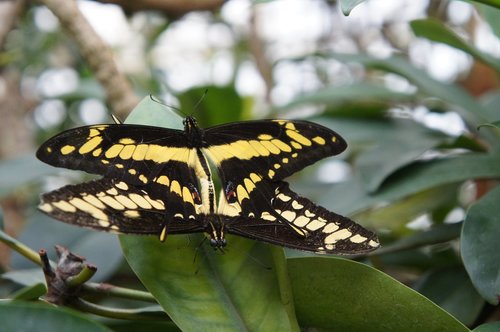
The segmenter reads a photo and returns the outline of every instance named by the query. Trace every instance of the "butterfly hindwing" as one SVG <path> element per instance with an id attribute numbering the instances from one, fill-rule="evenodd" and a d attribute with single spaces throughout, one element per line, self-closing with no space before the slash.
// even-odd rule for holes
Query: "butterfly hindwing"
<path id="1" fill-rule="evenodd" d="M 356 254 L 371 251 L 378 247 L 379 243 L 376 235 L 348 218 L 329 211 L 292 191 L 286 182 L 271 184 L 275 186 L 275 194 L 268 206 L 262 205 L 261 211 L 255 211 L 252 215 L 244 214 L 234 217 L 227 217 L 226 223 L 226 232 L 291 248 L 321 253 L 340 254 Z"/>
<path id="2" fill-rule="evenodd" d="M 176 196 L 165 192 L 162 199 L 155 197 L 155 194 L 119 180 L 108 178 L 98 180 L 75 185 L 69 185 L 59 189 L 42 195 L 39 209 L 50 216 L 70 224 L 105 231 L 128 234 L 150 234 L 164 237 L 166 233 L 171 234 L 202 232 L 204 228 L 193 212 L 192 218 L 185 218 L 175 217 L 176 214 L 186 215 L 185 206 Z M 168 197 L 179 202 L 176 204 L 169 204 Z M 177 211 L 166 212 L 170 208 L 178 208 Z"/>

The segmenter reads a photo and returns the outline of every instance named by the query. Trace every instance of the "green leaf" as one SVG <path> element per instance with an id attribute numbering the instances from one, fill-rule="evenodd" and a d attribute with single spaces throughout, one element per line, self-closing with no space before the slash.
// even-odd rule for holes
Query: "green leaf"
<path id="1" fill-rule="evenodd" d="M 6 272 L 2 274 L 2 279 L 10 280 L 18 284 L 26 286 L 31 286 L 35 285 L 39 283 L 45 283 L 45 278 L 41 267 L 37 268 L 23 269 L 18 269 Z"/>
<path id="2" fill-rule="evenodd" d="M 476 332 L 496 332 L 500 331 L 500 322 L 492 322 L 494 323 L 489 323 L 483 324 L 477 327 L 472 331 Z"/>
<path id="3" fill-rule="evenodd" d="M 476 2 L 475 6 L 480 14 L 481 14 L 481 16 L 485 18 L 492 30 L 497 37 L 497 38 L 500 37 L 500 11 L 498 10 L 493 10 L 489 7 L 485 5 Z M 496 3 L 500 5 L 500 1 L 496 0 L 494 0 Z"/>
<path id="4" fill-rule="evenodd" d="M 500 300 L 500 240 L 500 204 L 500 187 L 497 187 L 471 206 L 467 213 L 465 220 L 461 238 L 461 253 L 465 267 L 474 285 L 480 294 L 490 303 L 494 305 L 498 304 Z"/>
<path id="5" fill-rule="evenodd" d="M 112 332 L 108 328 L 72 310 L 45 304 L 13 301 L 15 302 L 0 302 L 0 315 L 1 327 L 3 331 L 38 331 L 42 332 L 47 331 L 98 332 Z"/>
<path id="6" fill-rule="evenodd" d="M 319 104 L 323 104 L 329 106 L 336 106 L 348 103 L 372 103 L 388 105 L 389 102 L 400 102 L 404 101 L 408 102 L 414 100 L 415 93 L 397 92 L 380 85 L 371 83 L 358 83 L 350 85 L 329 86 L 304 95 L 299 96 L 280 109 L 286 109 L 312 103 Z"/>
<path id="7" fill-rule="evenodd" d="M 342 11 L 345 16 L 348 16 L 353 9 L 358 5 L 366 1 L 367 0 L 340 0 L 340 4 L 341 8 Z"/>
<path id="8" fill-rule="evenodd" d="M 460 322 L 426 298 L 392 278 L 377 270 L 360 263 L 339 258 L 321 258 L 294 258 L 288 260 L 289 271 L 292 283 L 294 296 L 296 303 L 297 316 L 302 327 L 317 328 L 333 331 L 469 331 Z"/>
<path id="9" fill-rule="evenodd" d="M 336 209 L 341 213 L 350 214 L 360 211 L 379 203 L 393 202 L 424 190 L 447 184 L 456 183 L 472 179 L 489 178 L 500 178 L 500 154 L 488 154 L 472 153 L 454 157 L 415 163 L 402 169 L 391 176 L 380 188 L 376 193 L 368 195 L 359 180 L 355 178 L 345 182 L 337 184 L 323 193 L 321 203 Z"/>
<path id="10" fill-rule="evenodd" d="M 201 326 L 206 330 L 230 331 L 239 330 L 299 330 L 291 309 L 292 303 L 282 304 L 277 272 L 273 268 L 274 262 L 269 247 L 245 239 L 228 236 L 228 248 L 224 255 L 215 251 L 202 241 L 203 237 L 199 235 L 183 236 L 178 235 L 169 237 L 163 244 L 155 237 L 121 236 L 120 240 L 127 260 L 144 285 L 155 297 L 179 328 L 183 330 L 198 330 Z M 142 123 L 142 110 L 147 110 L 151 101 L 143 100 L 127 120 Z M 171 112 L 166 112 L 170 121 L 169 127 L 181 128 L 181 118 Z M 165 117 L 165 111 L 157 112 L 150 117 L 157 126 L 160 122 L 160 118 Z M 283 270 L 279 275 L 279 279 L 288 278 Z M 276 257 L 277 265 L 282 263 Z M 258 287 L 249 287 L 249 285 L 258 285 Z"/>
<path id="11" fill-rule="evenodd" d="M 27 184 L 38 180 L 48 175 L 57 173 L 59 171 L 53 167 L 38 161 L 33 153 L 32 153 L 11 159 L 0 161 L 0 197 L 6 196 L 16 190 L 20 187 Z"/>
<path id="12" fill-rule="evenodd" d="M 500 71 L 500 63 L 497 59 L 486 53 L 482 52 L 475 47 L 469 44 L 456 34 L 445 26 L 443 23 L 434 19 L 419 19 L 411 22 L 410 25 L 416 36 L 426 38 L 436 42 L 442 43 L 461 50 L 471 55 L 477 59 L 494 68 L 498 71 Z"/>
<path id="13" fill-rule="evenodd" d="M 280 330 L 284 331 L 297 330 L 295 324 L 287 314 L 287 310 L 281 300 L 276 273 L 268 247 L 249 240 L 228 236 L 228 251 L 223 255 L 202 244 L 202 236 L 170 236 L 163 244 L 153 237 L 146 238 L 127 236 L 120 236 L 127 260 L 144 285 L 157 299 L 171 319 L 183 330 L 197 330 L 201 325 L 206 330 L 228 331 L 241 330 Z"/>
<path id="14" fill-rule="evenodd" d="M 481 124 L 477 127 L 478 131 L 481 127 L 490 127 L 498 129 L 500 129 L 500 121 L 494 121 L 496 122 L 488 123 Z"/>
<path id="15" fill-rule="evenodd" d="M 420 91 L 432 96 L 439 98 L 451 105 L 456 105 L 460 107 L 455 109 L 464 119 L 468 123 L 474 125 L 482 121 L 478 120 L 477 114 L 484 113 L 483 106 L 475 101 L 474 98 L 463 89 L 457 85 L 438 81 L 432 78 L 424 71 L 417 68 L 405 59 L 403 57 L 395 56 L 386 59 L 382 59 L 360 54 L 337 54 L 333 53 L 328 56 L 343 62 L 353 62 L 360 63 L 367 67 L 394 73 L 404 77 L 419 88 Z"/>
<path id="16" fill-rule="evenodd" d="M 414 289 L 434 302 L 458 319 L 464 324 L 468 326 L 473 325 L 480 313 L 485 303 L 484 301 L 474 288 L 466 272 L 462 266 L 454 266 L 450 267 L 442 267 L 430 271 L 419 280 L 418 284 L 414 286 Z"/>
<path id="17" fill-rule="evenodd" d="M 486 5 L 500 9 L 500 1 L 498 0 L 471 0 L 471 1 Z M 489 9 L 490 11 L 492 10 L 490 9 Z"/>
<path id="18" fill-rule="evenodd" d="M 234 87 L 230 86 L 223 87 L 215 86 L 206 86 L 202 87 L 193 88 L 184 92 L 178 96 L 183 112 L 190 114 L 195 114 L 198 121 L 206 127 L 241 120 L 244 107 L 242 98 L 237 93 Z"/>

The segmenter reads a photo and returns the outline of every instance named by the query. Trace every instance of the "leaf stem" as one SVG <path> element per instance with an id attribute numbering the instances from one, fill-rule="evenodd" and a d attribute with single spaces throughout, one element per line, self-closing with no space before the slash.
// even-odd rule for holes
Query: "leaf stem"
<path id="1" fill-rule="evenodd" d="M 151 293 L 143 291 L 126 288 L 115 286 L 110 284 L 100 283 L 85 283 L 83 286 L 83 290 L 90 293 L 104 294 L 114 296 L 120 298 L 130 299 L 135 300 L 154 303 L 158 303 Z"/>
<path id="2" fill-rule="evenodd" d="M 10 236 L 1 230 L 0 231 L 0 241 L 7 245 L 9 247 L 25 257 L 36 264 L 40 266 L 42 265 L 42 262 L 38 252 L 36 252 L 30 248 L 14 238 Z"/>
<path id="3" fill-rule="evenodd" d="M 113 308 L 95 304 L 84 300 L 80 298 L 76 298 L 68 304 L 73 308 L 100 316 L 105 317 L 118 319 L 135 320 L 161 320 L 170 319 L 164 312 L 160 310 L 156 311 L 150 311 L 148 312 L 143 309 L 129 309 Z"/>

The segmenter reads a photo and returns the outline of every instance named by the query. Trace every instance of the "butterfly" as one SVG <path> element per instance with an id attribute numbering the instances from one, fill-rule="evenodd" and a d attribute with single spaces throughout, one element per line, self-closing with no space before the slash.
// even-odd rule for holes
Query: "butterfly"
<path id="1" fill-rule="evenodd" d="M 162 241 L 169 234 L 204 232 L 209 234 L 212 245 L 217 248 L 225 246 L 225 232 L 284 246 L 315 252 L 340 253 L 356 253 L 375 249 L 379 245 L 376 236 L 349 219 L 328 211 L 291 191 L 283 179 L 320 159 L 342 152 L 348 146 L 340 135 L 325 127 L 308 121 L 290 120 L 263 120 L 231 123 L 204 129 L 200 128 L 192 116 L 184 119 L 184 131 L 150 126 L 124 124 L 87 126 L 68 130 L 48 140 L 37 150 L 37 158 L 54 166 L 83 170 L 105 176 L 102 180 L 63 188 L 42 196 L 41 211 L 63 221 L 92 228 L 122 233 L 157 234 Z M 208 158 L 217 169 L 222 188 L 218 205 Z"/>

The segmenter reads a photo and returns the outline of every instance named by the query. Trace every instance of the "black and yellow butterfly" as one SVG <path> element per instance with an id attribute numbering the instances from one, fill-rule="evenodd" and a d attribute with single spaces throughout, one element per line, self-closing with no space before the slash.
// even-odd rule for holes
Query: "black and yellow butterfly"
<path id="1" fill-rule="evenodd" d="M 198 127 L 193 117 L 184 120 L 185 131 L 150 126 L 118 124 L 82 127 L 66 131 L 45 142 L 37 152 L 38 159 L 55 166 L 77 169 L 105 176 L 101 180 L 63 188 L 42 196 L 41 210 L 62 221 L 92 228 L 123 233 L 158 234 L 163 241 L 167 234 L 205 232 L 209 234 L 213 246 L 219 248 L 225 245 L 225 232 L 239 235 L 280 245 L 315 252 L 340 253 L 355 253 L 369 251 L 378 247 L 378 241 L 375 235 L 348 219 L 328 211 L 291 191 L 282 179 L 322 158 L 340 153 L 348 146 L 339 135 L 327 128 L 307 121 L 267 120 L 232 123 L 204 129 Z M 212 176 L 206 156 L 217 168 L 222 187 L 218 207 L 216 201 Z"/>

